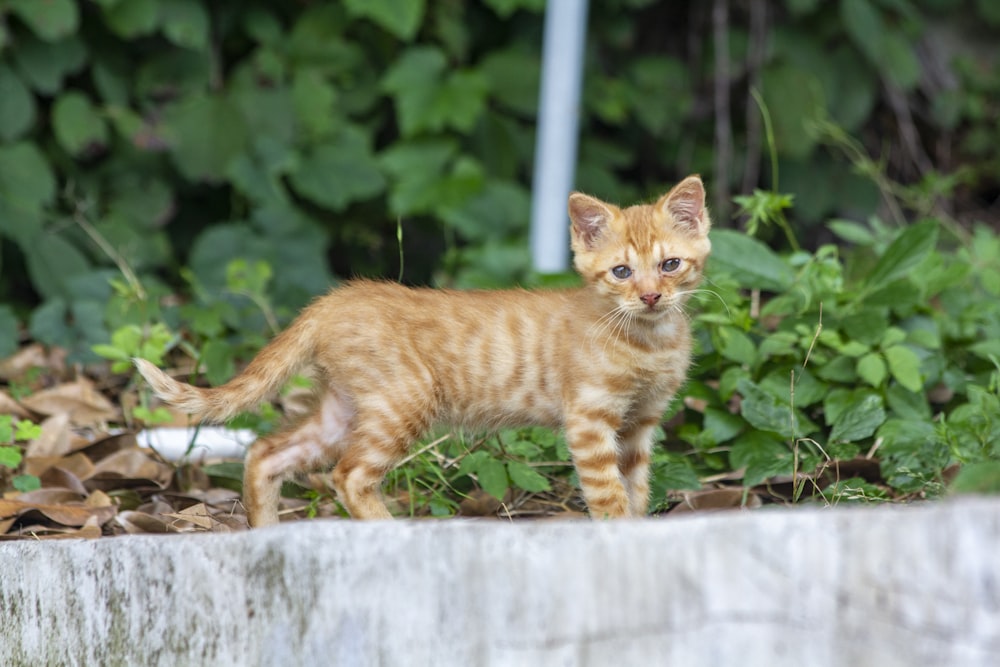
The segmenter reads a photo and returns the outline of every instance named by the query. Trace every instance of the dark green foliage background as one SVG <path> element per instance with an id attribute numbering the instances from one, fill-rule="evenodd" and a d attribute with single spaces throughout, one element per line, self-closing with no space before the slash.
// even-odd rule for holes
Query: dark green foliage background
<path id="1" fill-rule="evenodd" d="M 14 348 L 18 320 L 40 341 L 68 345 L 81 360 L 117 326 L 108 280 L 126 262 L 154 295 L 172 292 L 218 294 L 225 286 L 225 268 L 231 259 L 264 260 L 275 269 L 270 289 L 281 320 L 339 275 L 398 276 L 397 224 L 402 236 L 405 282 L 484 286 L 532 282 L 526 242 L 544 1 L 540 0 L 363 0 L 283 2 L 264 0 L 3 0 L 0 5 L 0 280 L 2 352 Z M 591 3 L 577 187 L 620 203 L 651 197 L 685 174 L 700 171 L 717 195 L 716 224 L 729 224 L 727 193 L 746 192 L 772 178 L 749 86 L 759 86 L 772 117 L 783 191 L 795 195 L 794 223 L 809 236 L 829 237 L 816 223 L 833 215 L 868 216 L 879 204 L 876 183 L 836 150 L 827 150 L 815 122 L 828 119 L 871 149 L 886 173 L 935 193 L 961 195 L 970 209 L 996 193 L 996 51 L 990 39 L 1000 18 L 992 2 L 952 0 L 730 2 L 722 42 L 713 41 L 712 3 L 605 0 Z M 713 111 L 717 78 L 724 75 L 732 142 L 722 145 Z M 713 173 L 718 150 L 732 151 L 724 174 Z M 931 159 L 936 169 L 921 173 L 920 158 Z M 766 33 L 752 28 L 756 16 L 766 19 Z"/>

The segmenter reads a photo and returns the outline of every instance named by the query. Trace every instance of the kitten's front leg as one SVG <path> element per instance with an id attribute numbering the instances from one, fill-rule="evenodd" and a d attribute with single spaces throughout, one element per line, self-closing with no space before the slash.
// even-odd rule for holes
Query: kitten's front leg
<path id="1" fill-rule="evenodd" d="M 567 419 L 566 430 L 567 440 L 586 503 L 592 518 L 614 518 L 628 516 L 629 499 L 620 475 L 616 442 L 617 438 L 617 428 L 621 420 L 615 413 L 592 409 L 583 413 L 570 415 Z"/>
<path id="2" fill-rule="evenodd" d="M 624 480 L 629 500 L 629 515 L 635 517 L 645 516 L 648 510 L 650 463 L 654 432 L 660 420 L 660 414 L 656 412 L 655 416 L 649 415 L 641 417 L 630 423 L 620 431 L 617 464 L 621 475 Z"/>

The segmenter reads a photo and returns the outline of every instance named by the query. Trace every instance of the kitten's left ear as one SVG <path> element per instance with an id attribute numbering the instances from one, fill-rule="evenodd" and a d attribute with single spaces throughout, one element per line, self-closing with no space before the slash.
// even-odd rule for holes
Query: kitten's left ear
<path id="1" fill-rule="evenodd" d="M 657 208 L 667 213 L 680 228 L 696 236 L 703 236 L 707 234 L 711 225 L 706 207 L 704 186 L 699 176 L 689 176 L 679 183 L 668 193 L 661 198 L 657 204 Z"/>

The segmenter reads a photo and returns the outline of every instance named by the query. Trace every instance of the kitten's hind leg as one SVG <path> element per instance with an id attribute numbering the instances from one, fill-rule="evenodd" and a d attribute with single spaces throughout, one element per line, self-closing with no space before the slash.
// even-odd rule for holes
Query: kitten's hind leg
<path id="1" fill-rule="evenodd" d="M 423 411 L 415 410 L 410 417 L 381 406 L 359 410 L 356 427 L 349 438 L 349 443 L 333 472 L 333 483 L 340 501 L 354 519 L 392 519 L 382 497 L 381 484 L 386 474 L 395 467 L 404 456 L 411 443 L 416 440 L 427 426 Z"/>
<path id="2" fill-rule="evenodd" d="M 261 527 L 278 523 L 278 508 L 282 482 L 296 474 L 330 467 L 335 464 L 343 448 L 343 441 L 351 425 L 353 410 L 347 401 L 331 391 L 322 397 L 313 411 L 292 426 L 272 435 L 260 439 L 251 446 L 245 459 L 244 470 L 243 495 L 250 526 Z"/>

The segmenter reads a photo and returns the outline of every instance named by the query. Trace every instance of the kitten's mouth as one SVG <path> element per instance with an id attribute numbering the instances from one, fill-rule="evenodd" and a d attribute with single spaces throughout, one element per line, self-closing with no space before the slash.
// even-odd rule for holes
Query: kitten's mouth
<path id="1" fill-rule="evenodd" d="M 642 306 L 632 311 L 639 316 L 649 318 L 656 318 L 661 316 L 668 311 L 667 304 L 661 301 L 653 304 L 642 304 Z"/>

